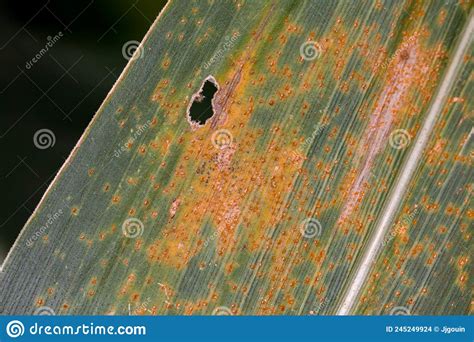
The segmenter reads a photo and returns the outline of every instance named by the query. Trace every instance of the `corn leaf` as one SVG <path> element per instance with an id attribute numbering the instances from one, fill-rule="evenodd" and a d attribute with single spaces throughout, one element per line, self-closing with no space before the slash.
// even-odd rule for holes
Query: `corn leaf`
<path id="1" fill-rule="evenodd" d="M 255 314 L 259 315 L 356 314 L 466 314 L 472 312 L 473 271 L 472 266 L 473 115 L 472 42 L 471 1 L 171 1 L 159 16 L 22 231 L 0 273 L 0 314 L 31 314 L 45 308 L 57 314 Z"/>

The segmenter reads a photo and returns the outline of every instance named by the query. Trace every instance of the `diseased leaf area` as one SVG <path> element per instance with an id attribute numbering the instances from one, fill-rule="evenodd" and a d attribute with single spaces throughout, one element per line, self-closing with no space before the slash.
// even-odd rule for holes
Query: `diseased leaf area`
<path id="1" fill-rule="evenodd" d="M 474 282 L 471 262 L 474 251 L 472 240 L 473 199 L 472 201 L 474 176 L 472 165 L 474 143 L 473 110 L 472 102 L 466 100 L 472 97 L 474 84 L 472 77 L 473 63 L 472 59 L 467 59 L 450 94 L 450 99 L 445 105 L 424 157 L 410 187 L 409 193 L 402 203 L 401 209 L 390 233 L 386 238 L 386 246 L 373 271 L 365 289 L 359 311 L 365 314 L 376 314 L 389 311 L 390 305 L 412 307 L 411 311 L 427 315 L 434 314 L 441 315 L 463 313 L 468 313 L 474 286 Z"/>
<path id="2" fill-rule="evenodd" d="M 31 314 L 37 307 L 46 306 L 61 314 L 210 314 L 225 306 L 231 314 L 286 315 L 335 314 L 362 254 L 424 120 L 473 5 L 466 1 L 172 1 L 168 4 L 144 39 L 140 58 L 133 58 L 22 232 L 3 267 L 0 280 L 0 314 Z M 380 255 L 375 261 L 354 312 L 358 314 L 388 314 L 394 307 L 405 307 L 413 314 L 466 314 L 472 312 L 472 260 L 473 109 L 468 100 L 473 94 L 471 45 L 437 123 Z M 189 121 L 188 111 L 192 98 L 211 74 L 219 88 L 212 96 L 213 115 L 197 125 Z M 394 132 L 405 133 L 403 145 L 394 137 Z"/>
<path id="3" fill-rule="evenodd" d="M 212 117 L 214 114 L 212 101 L 214 96 L 218 89 L 212 80 L 208 80 L 206 79 L 203 85 L 198 94 L 194 96 L 193 100 L 190 106 L 189 113 L 190 120 L 200 125 L 204 125 L 208 119 Z"/>

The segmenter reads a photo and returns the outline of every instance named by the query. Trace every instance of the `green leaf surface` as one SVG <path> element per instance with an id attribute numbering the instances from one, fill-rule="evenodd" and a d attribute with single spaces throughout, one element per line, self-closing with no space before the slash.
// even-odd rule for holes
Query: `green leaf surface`
<path id="1" fill-rule="evenodd" d="M 359 314 L 389 314 L 398 309 L 414 314 L 469 314 L 472 310 L 473 269 L 472 264 L 473 105 L 472 56 L 472 31 L 471 2 L 432 1 L 172 1 L 164 8 L 22 231 L 0 273 L 0 314 L 31 314 L 40 307 L 49 307 L 57 314 L 238 314 L 277 315 L 336 314 L 348 297 L 356 299 L 348 312 Z M 352 296 L 351 291 L 371 239 L 376 236 L 394 193 L 404 192 L 375 258 L 371 262 L 363 287 Z M 202 126 L 190 122 L 187 111 L 208 76 L 215 80 L 219 89 L 212 100 L 214 115 Z M 400 181 L 431 112 L 435 113 L 435 123 L 407 189 L 400 189 Z M 436 111 L 436 99 L 443 105 Z M 456 64 L 456 54 L 463 56 Z"/>

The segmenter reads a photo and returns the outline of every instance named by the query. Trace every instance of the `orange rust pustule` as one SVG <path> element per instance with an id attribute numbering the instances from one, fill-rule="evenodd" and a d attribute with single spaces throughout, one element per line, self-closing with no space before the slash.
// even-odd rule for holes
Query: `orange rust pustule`
<path id="1" fill-rule="evenodd" d="M 389 65 L 386 83 L 380 94 L 379 99 L 376 103 L 363 136 L 358 145 L 352 162 L 355 166 L 353 170 L 356 177 L 350 182 L 350 186 L 346 191 L 346 200 L 338 220 L 339 225 L 348 224 L 351 216 L 359 207 L 363 199 L 370 188 L 370 183 L 369 179 L 376 159 L 386 145 L 392 126 L 401 120 L 400 116 L 413 94 L 412 89 L 420 87 L 419 80 L 425 77 L 426 73 L 430 68 L 432 60 L 430 51 L 422 47 L 420 41 L 421 33 L 415 32 L 407 37 L 396 52 Z"/>

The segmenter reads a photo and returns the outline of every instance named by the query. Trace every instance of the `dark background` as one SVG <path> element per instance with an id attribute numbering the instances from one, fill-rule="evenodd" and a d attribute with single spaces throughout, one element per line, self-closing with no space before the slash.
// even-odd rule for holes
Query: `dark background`
<path id="1" fill-rule="evenodd" d="M 122 54 L 122 48 L 128 41 L 141 41 L 167 0 L 120 0 L 36 1 L 0 0 L 0 150 L 1 154 L 0 173 L 0 264 L 57 172 L 66 159 L 128 61 Z M 54 133 L 55 145 L 45 149 L 38 149 L 32 140 L 36 131 L 47 128 Z M 60 38 L 38 61 L 27 68 L 26 64 L 45 47 L 49 36 Z M 62 31 L 62 37 L 57 36 Z"/>

